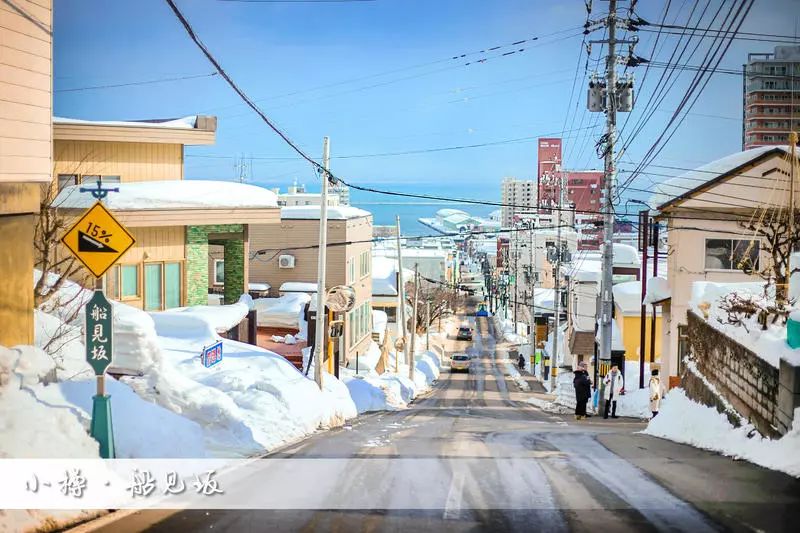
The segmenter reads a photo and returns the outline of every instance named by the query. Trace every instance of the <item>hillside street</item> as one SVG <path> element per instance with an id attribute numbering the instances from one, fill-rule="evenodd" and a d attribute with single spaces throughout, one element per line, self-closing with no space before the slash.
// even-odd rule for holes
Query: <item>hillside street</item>
<path id="1" fill-rule="evenodd" d="M 495 342 L 492 322 L 478 318 L 474 343 L 450 341 L 448 348 L 474 355 L 469 374 L 452 374 L 444 370 L 436 389 L 406 410 L 361 416 L 348 428 L 324 432 L 270 455 L 274 458 L 355 458 L 436 459 L 444 472 L 451 472 L 444 509 L 397 509 L 390 505 L 391 491 L 380 483 L 367 487 L 353 482 L 359 474 L 350 472 L 335 484 L 343 491 L 357 490 L 376 495 L 376 506 L 385 500 L 390 510 L 311 510 L 139 511 L 118 521 L 102 520 L 97 532 L 163 531 L 212 529 L 220 531 L 339 531 L 450 530 L 641 531 L 674 529 L 682 531 L 743 530 L 791 531 L 800 519 L 800 480 L 747 463 L 637 433 L 646 425 L 632 419 L 606 420 L 597 417 L 577 423 L 571 416 L 548 414 L 525 402 L 528 397 L 504 371 L 508 346 Z M 394 472 L 391 487 L 414 485 L 418 472 Z M 479 458 L 480 468 L 467 467 Z"/>

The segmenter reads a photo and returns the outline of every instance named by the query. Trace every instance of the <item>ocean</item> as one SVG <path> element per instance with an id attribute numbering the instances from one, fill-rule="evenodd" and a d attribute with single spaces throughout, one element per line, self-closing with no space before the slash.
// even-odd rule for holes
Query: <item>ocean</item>
<path id="1" fill-rule="evenodd" d="M 405 235 L 435 235 L 436 231 L 418 222 L 418 218 L 434 218 L 437 211 L 444 208 L 460 209 L 472 215 L 486 217 L 494 210 L 499 210 L 498 206 L 419 199 L 379 194 L 350 189 L 351 205 L 370 211 L 373 215 L 373 224 L 378 225 L 394 225 L 396 216 L 400 216 L 401 233 Z M 462 187 L 421 185 L 376 184 L 364 185 L 378 189 L 396 192 L 431 195 L 442 197 L 494 202 L 500 202 L 500 183 L 494 184 L 466 184 Z"/>

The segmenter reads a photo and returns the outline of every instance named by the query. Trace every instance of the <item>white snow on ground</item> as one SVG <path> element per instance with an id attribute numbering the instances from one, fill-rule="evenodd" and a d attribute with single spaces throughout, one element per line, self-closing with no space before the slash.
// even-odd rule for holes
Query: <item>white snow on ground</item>
<path id="1" fill-rule="evenodd" d="M 800 476 L 800 408 L 795 411 L 793 429 L 780 439 L 776 440 L 761 437 L 752 426 L 746 425 L 737 428 L 731 425 L 726 415 L 720 413 L 714 408 L 697 403 L 688 398 L 682 388 L 674 388 L 667 395 L 658 416 L 652 419 L 643 433 L 713 451 L 738 459 L 743 459 L 768 468 L 781 471 L 796 477 Z"/>
<path id="2" fill-rule="evenodd" d="M 403 363 L 397 365 L 398 372 L 394 373 L 396 356 L 395 352 L 390 352 L 389 361 L 389 368 L 393 371 L 380 374 L 371 371 L 357 374 L 351 369 L 342 369 L 343 375 L 342 379 L 350 391 L 359 413 L 382 410 L 395 410 L 404 408 L 415 398 L 420 394 L 429 390 L 432 384 L 440 376 L 440 363 L 438 357 L 433 351 L 418 353 L 415 358 L 414 380 L 409 379 L 409 366 Z M 369 350 L 376 352 L 380 357 L 380 350 L 373 342 Z M 313 367 L 308 374 L 313 372 Z"/>
<path id="3" fill-rule="evenodd" d="M 735 293 L 741 296 L 749 296 L 765 305 L 771 300 L 764 296 L 764 283 L 732 283 L 728 284 L 707 282 L 693 282 L 690 306 L 699 316 L 704 317 L 703 308 L 707 308 L 708 317 L 707 323 L 752 351 L 777 369 L 780 359 L 785 359 L 795 365 L 800 365 L 800 349 L 793 349 L 786 343 L 787 327 L 778 323 L 769 325 L 767 330 L 762 330 L 756 315 L 743 319 L 745 326 L 729 324 L 726 311 L 720 308 L 721 301 L 728 294 Z"/>
<path id="4" fill-rule="evenodd" d="M 528 392 L 530 388 L 526 380 L 522 377 L 517 368 L 517 365 L 506 361 L 505 366 L 506 372 L 522 391 Z"/>
<path id="5" fill-rule="evenodd" d="M 254 300 L 254 306 L 257 312 L 257 320 L 259 326 L 270 327 L 299 329 L 299 317 L 304 307 L 312 298 L 306 293 L 289 293 L 277 298 L 261 298 Z"/>

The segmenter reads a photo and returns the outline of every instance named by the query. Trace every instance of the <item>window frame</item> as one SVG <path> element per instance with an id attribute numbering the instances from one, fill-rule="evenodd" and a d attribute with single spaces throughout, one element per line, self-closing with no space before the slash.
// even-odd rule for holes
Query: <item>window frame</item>
<path id="1" fill-rule="evenodd" d="M 213 261 L 213 286 L 224 286 L 224 259 L 218 259 L 214 258 Z M 222 270 L 222 281 L 218 281 L 217 277 L 218 269 L 218 264 L 222 264 L 223 269 Z"/>
<path id="2" fill-rule="evenodd" d="M 704 263 L 703 267 L 705 272 L 743 272 L 741 268 L 737 267 L 734 261 L 734 255 L 737 249 L 737 243 L 754 243 L 756 247 L 755 258 L 755 263 L 752 268 L 757 271 L 760 265 L 761 245 L 761 239 L 748 239 L 717 237 L 704 237 Z M 730 252 L 728 260 L 730 264 L 730 268 L 716 268 L 707 266 L 708 254 L 708 241 L 729 241 L 730 248 Z"/>
<path id="3" fill-rule="evenodd" d="M 178 264 L 180 273 L 179 290 L 179 307 L 183 306 L 186 302 L 185 279 L 185 261 L 181 260 L 164 260 L 162 261 L 151 261 L 143 262 L 141 270 L 143 274 L 146 266 L 155 265 L 160 265 L 160 277 L 161 281 L 160 290 L 160 305 L 161 309 L 155 309 L 147 310 L 150 312 L 163 311 L 169 309 L 166 305 L 166 301 L 167 297 L 166 292 L 166 264 Z M 146 304 L 146 298 L 144 292 L 144 274 L 141 277 L 142 288 L 141 289 L 142 308 L 144 311 Z"/>

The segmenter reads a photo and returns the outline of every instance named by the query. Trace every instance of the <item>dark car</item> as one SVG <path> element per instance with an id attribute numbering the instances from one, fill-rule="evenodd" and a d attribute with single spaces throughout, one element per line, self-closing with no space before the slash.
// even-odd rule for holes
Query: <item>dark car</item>
<path id="1" fill-rule="evenodd" d="M 458 340 L 466 340 L 471 341 L 473 338 L 472 329 L 468 327 L 460 327 L 457 333 L 456 338 Z"/>

